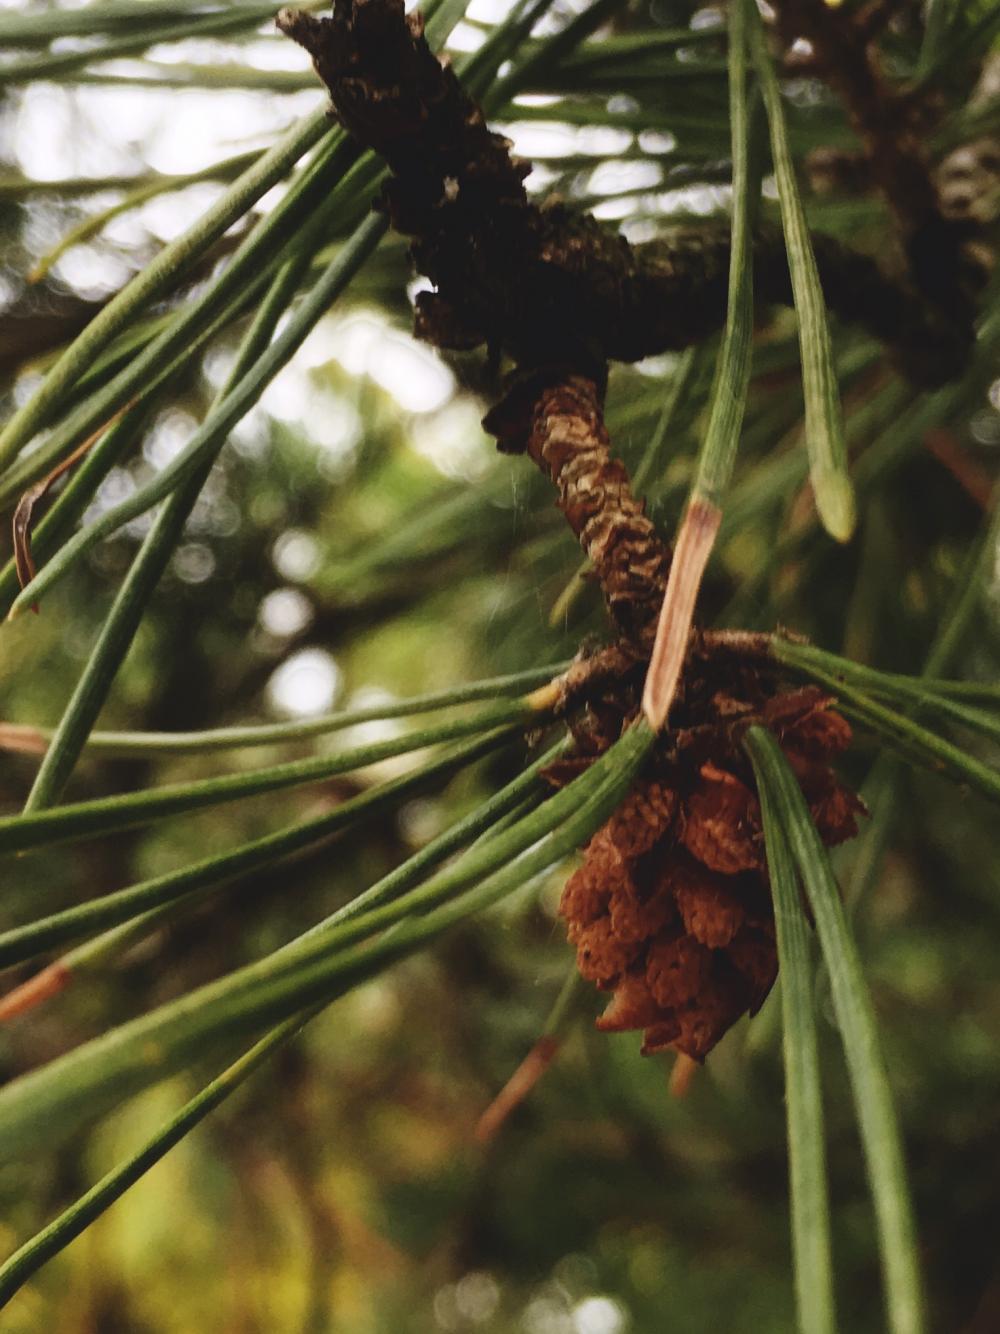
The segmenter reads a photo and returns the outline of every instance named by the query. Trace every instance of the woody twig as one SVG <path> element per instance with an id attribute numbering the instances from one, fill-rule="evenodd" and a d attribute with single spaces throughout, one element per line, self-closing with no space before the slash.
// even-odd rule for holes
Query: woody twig
<path id="1" fill-rule="evenodd" d="M 532 203 L 523 188 L 528 165 L 515 161 L 451 71 L 431 54 L 418 15 L 405 16 L 401 0 L 336 0 L 330 20 L 283 11 L 278 25 L 308 49 L 346 129 L 385 158 L 392 174 L 380 201 L 396 229 L 412 238 L 413 261 L 435 286 L 417 300 L 417 332 L 441 347 L 470 348 L 484 343 L 516 363 L 506 394 L 485 420 L 503 449 L 527 453 L 553 482 L 559 506 L 594 568 L 620 639 L 594 661 L 580 661 L 559 686 L 576 749 L 546 772 L 557 787 L 609 746 L 639 711 L 644 660 L 648 657 L 672 560 L 612 452 L 602 413 L 607 364 L 698 342 L 725 322 L 730 240 L 724 228 L 687 229 L 635 248 L 585 215 Z M 671 1046 L 699 1061 L 741 1013 L 759 1007 L 776 973 L 774 935 L 751 775 L 738 740 L 754 719 L 769 725 L 795 760 L 828 843 L 851 835 L 858 802 L 838 784 L 826 762 L 849 738 L 850 730 L 819 690 L 782 692 L 772 667 L 728 642 L 716 654 L 711 637 L 696 632 L 679 645 L 676 707 L 641 780 L 590 844 L 582 867 L 566 886 L 562 909 L 583 975 L 614 994 L 601 1028 L 646 1028 L 646 1051 Z M 882 277 L 874 263 L 828 241 L 817 248 L 831 278 L 831 304 L 852 299 L 851 317 L 870 322 L 901 349 L 924 317 L 920 302 Z M 791 287 L 781 234 L 761 231 L 754 246 L 755 284 L 763 302 L 791 301 Z M 844 294 L 866 286 L 867 299 Z"/>
<path id="2" fill-rule="evenodd" d="M 485 344 L 508 353 L 521 368 L 545 366 L 558 348 L 558 360 L 602 384 L 608 360 L 632 361 L 699 342 L 725 323 L 729 233 L 722 227 L 679 228 L 647 244 L 633 246 L 589 217 L 557 204 L 545 208 L 528 199 L 523 182 L 530 165 L 511 156 L 508 141 L 492 132 L 448 65 L 440 63 L 423 38 L 420 14 L 404 15 L 402 0 L 336 0 L 331 19 L 283 9 L 278 26 L 308 50 L 344 125 L 358 140 L 384 157 L 393 173 L 380 201 L 398 231 L 412 238 L 413 261 L 435 286 L 417 299 L 416 332 L 440 347 L 459 349 Z M 846 319 L 863 325 L 895 350 L 905 372 L 924 383 L 957 373 L 954 323 L 941 309 L 929 310 L 919 294 L 886 276 L 875 262 L 826 237 L 815 248 L 829 308 Z M 755 290 L 760 304 L 791 303 L 791 289 L 781 231 L 761 230 L 754 243 Z"/>

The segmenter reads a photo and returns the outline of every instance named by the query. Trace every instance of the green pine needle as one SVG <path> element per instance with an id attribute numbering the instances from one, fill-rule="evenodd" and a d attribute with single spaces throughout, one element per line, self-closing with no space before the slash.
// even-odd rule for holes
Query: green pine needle
<path id="1" fill-rule="evenodd" d="M 805 431 L 812 483 L 818 512 L 825 528 L 837 541 L 846 542 L 854 531 L 856 519 L 853 489 L 848 473 L 841 406 L 825 306 L 808 227 L 797 184 L 779 84 L 766 43 L 763 27 L 756 6 L 748 3 L 750 45 L 768 115 L 773 159 L 799 331 L 805 410 Z"/>
<path id="2" fill-rule="evenodd" d="M 875 1210 L 885 1284 L 887 1318 L 890 1334 L 921 1334 L 925 1327 L 916 1235 L 900 1137 L 889 1082 L 877 1034 L 873 1006 L 830 865 L 801 792 L 782 751 L 770 733 L 755 727 L 746 737 L 759 785 L 769 804 L 772 819 L 788 842 L 809 902 L 829 978 L 834 1011 L 841 1034 Z"/>

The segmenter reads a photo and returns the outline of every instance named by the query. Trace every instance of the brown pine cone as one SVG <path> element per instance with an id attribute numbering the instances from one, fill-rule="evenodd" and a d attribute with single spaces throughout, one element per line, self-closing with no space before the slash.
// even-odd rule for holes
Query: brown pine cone
<path id="1" fill-rule="evenodd" d="M 582 975 L 613 995 L 596 1026 L 604 1032 L 644 1029 L 644 1054 L 670 1048 L 701 1061 L 742 1014 L 759 1010 L 777 975 L 777 951 L 759 805 L 738 739 L 751 720 L 765 723 L 774 732 L 799 779 L 824 842 L 832 845 L 853 836 L 862 803 L 838 779 L 826 762 L 850 742 L 850 727 L 819 689 L 808 687 L 743 702 L 722 691 L 688 705 L 688 727 L 666 736 L 648 772 L 587 846 L 582 863 L 565 884 L 560 906 Z M 593 719 L 580 722 L 582 755 L 547 776 L 558 786 L 595 757 Z"/>

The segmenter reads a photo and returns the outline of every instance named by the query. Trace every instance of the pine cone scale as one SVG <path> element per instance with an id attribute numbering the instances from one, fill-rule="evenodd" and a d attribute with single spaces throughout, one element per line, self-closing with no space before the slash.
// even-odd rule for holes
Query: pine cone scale
<path id="1" fill-rule="evenodd" d="M 613 996 L 596 1025 L 603 1032 L 644 1029 L 643 1054 L 673 1049 L 701 1062 L 741 1015 L 757 1013 L 775 981 L 778 966 L 772 906 L 765 862 L 760 807 L 738 740 L 753 720 L 770 726 L 797 773 L 824 841 L 831 844 L 853 835 L 863 804 L 836 778 L 827 761 L 849 743 L 850 727 L 816 688 L 782 691 L 772 688 L 755 701 L 721 690 L 687 701 L 687 727 L 666 738 L 650 767 L 586 848 L 583 862 L 566 883 L 559 908 L 582 975 Z M 547 775 L 557 785 L 608 747 L 628 719 L 629 705 L 609 697 L 592 703 L 573 728 L 580 747 L 572 762 Z"/>

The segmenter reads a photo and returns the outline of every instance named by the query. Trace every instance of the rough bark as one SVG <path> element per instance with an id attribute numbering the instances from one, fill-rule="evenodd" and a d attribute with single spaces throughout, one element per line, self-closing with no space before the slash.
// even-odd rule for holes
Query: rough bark
<path id="1" fill-rule="evenodd" d="M 498 436 L 502 448 L 526 452 L 555 484 L 558 505 L 591 562 L 613 620 L 631 643 L 648 646 L 669 570 L 670 554 L 644 511 L 644 505 L 633 496 L 625 466 L 612 456 L 598 385 L 568 369 L 548 368 L 548 372 L 519 377 L 503 402 L 487 416 L 485 425 Z"/>
<path id="2" fill-rule="evenodd" d="M 677 229 L 646 245 L 633 246 L 586 215 L 557 204 L 545 208 L 529 200 L 522 184 L 530 165 L 510 157 L 508 141 L 491 131 L 448 65 L 437 60 L 424 40 L 419 14 L 404 15 L 401 0 L 337 0 L 331 19 L 283 9 L 278 26 L 308 50 L 344 125 L 359 141 L 383 155 L 392 172 L 381 201 L 397 230 L 413 238 L 412 259 L 437 289 L 417 299 L 417 333 L 443 348 L 470 348 L 485 343 L 508 352 L 521 367 L 545 364 L 556 346 L 562 359 L 600 379 L 607 360 L 632 361 L 699 342 L 725 323 L 729 253 L 729 231 L 715 226 Z M 930 308 L 918 292 L 884 274 L 875 261 L 826 238 L 817 238 L 817 264 L 831 310 L 862 325 L 893 348 L 904 371 L 919 382 L 937 383 L 962 369 L 970 338 L 964 305 L 960 321 L 943 301 Z M 780 231 L 761 231 L 754 245 L 758 300 L 762 303 L 791 303 L 791 285 Z"/>

